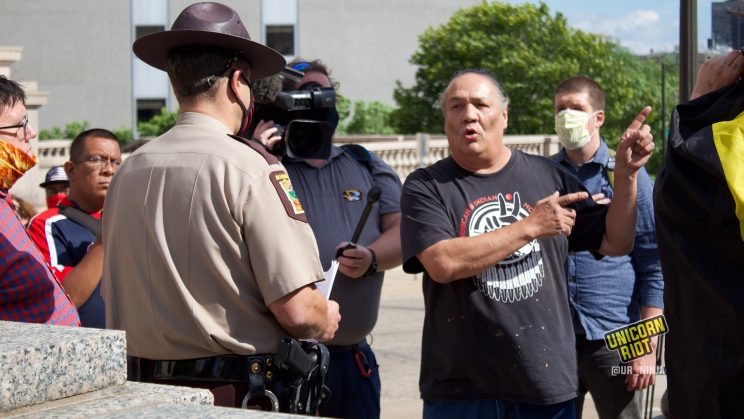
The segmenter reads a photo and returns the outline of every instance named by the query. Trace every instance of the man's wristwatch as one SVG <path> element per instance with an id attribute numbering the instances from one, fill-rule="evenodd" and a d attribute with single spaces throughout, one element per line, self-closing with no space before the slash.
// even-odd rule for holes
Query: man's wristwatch
<path id="1" fill-rule="evenodd" d="M 369 250 L 372 256 L 370 264 L 367 270 L 361 277 L 365 277 L 363 278 L 369 277 L 377 273 L 377 259 L 374 250 L 368 247 L 367 249 Z"/>

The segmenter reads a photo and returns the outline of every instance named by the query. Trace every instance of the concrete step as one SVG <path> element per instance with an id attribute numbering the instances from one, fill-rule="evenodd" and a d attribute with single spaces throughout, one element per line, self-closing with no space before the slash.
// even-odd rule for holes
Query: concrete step
<path id="1" fill-rule="evenodd" d="M 307 416 L 301 416 L 282 413 L 275 413 L 231 408 L 208 406 L 170 405 L 163 405 L 140 411 L 136 411 L 124 412 L 111 415 L 106 415 L 98 416 L 108 419 L 140 419 L 144 418 L 151 419 L 171 419 L 175 417 L 179 419 L 239 419 L 248 418 L 255 419 L 259 418 L 272 419 L 292 419 L 307 418 Z"/>
<path id="2" fill-rule="evenodd" d="M 58 326 L 0 321 L 0 405 L 0 413 L 24 407 L 70 397 L 124 384 L 126 380 L 126 345 L 124 332 L 120 331 Z"/>
<path id="3" fill-rule="evenodd" d="M 146 418 L 287 418 L 296 416 L 284 414 L 215 407 L 213 393 L 204 389 L 133 382 L 126 382 L 126 345 L 124 332 L 118 331 L 8 322 L 0 321 L 0 417 L 7 418 L 85 418 L 89 417 L 141 419 Z"/>
<path id="4" fill-rule="evenodd" d="M 212 407 L 214 399 L 212 394 L 209 390 L 134 382 L 127 383 L 88 393 L 4 412 L 1 416 L 9 418 L 22 418 L 26 419 L 44 417 L 67 418 L 102 417 L 142 417 L 143 413 L 164 406 L 168 409 L 175 409 L 174 405 L 182 404 L 192 408 L 198 406 L 208 406 Z"/>

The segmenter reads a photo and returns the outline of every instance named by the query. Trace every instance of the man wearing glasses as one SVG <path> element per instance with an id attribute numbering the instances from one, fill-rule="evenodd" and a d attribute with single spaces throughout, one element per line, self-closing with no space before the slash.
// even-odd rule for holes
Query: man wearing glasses
<path id="1" fill-rule="evenodd" d="M 96 241 L 100 231 L 100 221 L 105 197 L 114 174 L 121 164 L 121 153 L 117 137 L 106 129 L 90 129 L 79 134 L 72 142 L 70 148 L 70 161 L 65 163 L 64 168 L 70 183 L 69 194 L 57 207 L 48 209 L 32 219 L 29 225 L 29 234 L 42 252 L 45 259 L 79 311 L 82 326 L 89 327 L 105 328 L 105 307 L 99 290 L 103 266 L 103 250 L 100 240 Z"/>
<path id="2" fill-rule="evenodd" d="M 41 254 L 28 235 L 13 209 L 9 196 L 8 191 L 19 178 L 36 164 L 37 160 L 32 150 L 30 142 L 37 134 L 28 123 L 27 110 L 25 104 L 25 93 L 19 84 L 0 75 L 0 320 L 54 324 L 72 326 L 79 326 L 79 318 L 74 306 L 46 264 Z"/>

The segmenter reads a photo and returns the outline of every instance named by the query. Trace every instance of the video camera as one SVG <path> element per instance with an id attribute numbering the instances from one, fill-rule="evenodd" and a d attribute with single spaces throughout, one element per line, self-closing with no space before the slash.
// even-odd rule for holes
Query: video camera
<path id="1" fill-rule="evenodd" d="M 254 114 L 251 132 L 255 131 L 258 121 L 274 120 L 274 127 L 278 128 L 277 135 L 283 139 L 269 152 L 278 155 L 284 155 L 295 158 L 304 158 L 327 159 L 330 155 L 334 126 L 326 121 L 328 113 L 335 107 L 336 97 L 334 89 L 330 87 L 326 88 L 316 83 L 308 83 L 299 90 L 282 90 L 275 94 L 257 95 L 257 101 L 258 105 Z M 279 76 L 296 80 L 302 77 L 302 73 L 297 74 L 296 70 L 287 67 Z M 259 85 L 253 88 L 263 89 L 258 80 Z M 275 81 L 269 80 L 265 83 L 274 83 Z"/>
<path id="2" fill-rule="evenodd" d="M 273 105 L 283 109 L 288 112 L 310 110 L 331 109 L 335 104 L 335 90 L 331 87 L 325 88 L 315 83 L 308 83 L 306 89 L 293 91 L 280 91 L 273 103 Z"/>

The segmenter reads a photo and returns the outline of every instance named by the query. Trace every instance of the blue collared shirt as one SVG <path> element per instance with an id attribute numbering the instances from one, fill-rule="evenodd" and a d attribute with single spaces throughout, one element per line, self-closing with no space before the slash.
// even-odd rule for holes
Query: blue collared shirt
<path id="1" fill-rule="evenodd" d="M 645 169 L 641 168 L 638 175 L 637 220 L 634 249 L 629 255 L 617 257 L 604 257 L 598 260 L 590 252 L 571 252 L 566 261 L 566 275 L 568 283 L 568 295 L 576 332 L 580 334 L 585 332 L 588 340 L 601 340 L 606 332 L 640 319 L 640 307 L 654 307 L 663 308 L 663 281 L 657 246 L 652 195 L 653 183 Z M 609 148 L 603 140 L 593 160 L 579 166 L 573 164 L 566 158 L 564 148 L 553 158 L 578 177 L 592 194 L 601 193 L 610 198 L 614 195 L 607 174 L 606 168 L 610 158 Z"/>

